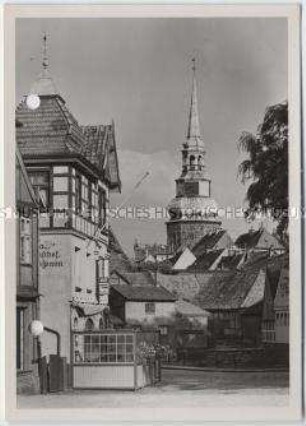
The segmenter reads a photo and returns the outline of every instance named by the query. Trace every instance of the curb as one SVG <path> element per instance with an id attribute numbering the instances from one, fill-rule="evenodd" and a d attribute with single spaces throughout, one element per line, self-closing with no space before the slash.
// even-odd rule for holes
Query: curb
<path id="1" fill-rule="evenodd" d="M 193 371 L 214 372 L 224 372 L 243 373 L 276 372 L 288 372 L 289 374 L 289 369 L 285 367 L 275 368 L 266 368 L 268 369 L 260 368 L 257 369 L 253 368 L 248 369 L 230 368 L 219 368 L 199 367 L 185 366 L 167 365 L 169 366 L 162 365 L 161 368 L 165 370 L 182 370 Z"/>

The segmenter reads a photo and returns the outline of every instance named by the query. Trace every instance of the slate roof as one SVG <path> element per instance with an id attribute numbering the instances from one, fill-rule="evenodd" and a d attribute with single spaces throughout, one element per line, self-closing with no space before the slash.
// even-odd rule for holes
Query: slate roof
<path id="1" fill-rule="evenodd" d="M 218 258 L 220 256 L 224 249 L 220 249 L 218 250 L 214 250 L 207 253 L 205 253 L 199 256 L 193 264 L 187 268 L 187 271 L 204 271 L 209 269 Z"/>
<path id="2" fill-rule="evenodd" d="M 126 300 L 130 301 L 141 302 L 151 301 L 158 302 L 175 302 L 176 298 L 168 291 L 162 287 L 146 287 L 148 286 L 141 287 L 137 286 L 117 285 L 112 285 L 111 288 L 123 296 Z"/>
<path id="3" fill-rule="evenodd" d="M 190 248 L 193 253 L 196 257 L 200 256 L 205 251 L 213 249 L 218 242 L 223 236 L 226 232 L 225 230 L 220 230 L 213 233 L 210 233 L 205 235 L 191 247 Z"/>

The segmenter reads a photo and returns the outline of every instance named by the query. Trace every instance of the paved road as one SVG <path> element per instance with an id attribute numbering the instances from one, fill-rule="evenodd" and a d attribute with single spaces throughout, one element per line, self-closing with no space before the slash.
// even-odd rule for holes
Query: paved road
<path id="1" fill-rule="evenodd" d="M 117 407 L 157 407 L 180 407 L 185 406 L 200 407 L 224 405 L 232 406 L 272 406 L 286 406 L 288 402 L 288 373 L 280 372 L 270 372 L 266 373 L 260 372 L 253 373 L 245 372 L 241 373 L 227 372 L 211 372 L 180 370 L 162 370 L 162 381 L 158 386 L 146 388 L 135 392 L 131 391 L 93 391 L 89 390 L 68 392 L 64 394 L 50 395 L 18 396 L 18 408 L 73 408 L 92 407 L 96 408 Z"/>

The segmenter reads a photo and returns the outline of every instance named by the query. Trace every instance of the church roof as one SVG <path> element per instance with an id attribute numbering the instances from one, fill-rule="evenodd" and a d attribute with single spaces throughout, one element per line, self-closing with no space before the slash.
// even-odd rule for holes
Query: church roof
<path id="1" fill-rule="evenodd" d="M 187 137 L 187 145 L 194 145 L 198 146 L 199 145 L 204 146 L 201 136 L 199 120 L 198 106 L 197 95 L 196 79 L 195 70 L 195 59 L 193 59 L 193 64 L 192 68 L 193 72 L 192 91 L 190 109 L 188 122 Z"/>

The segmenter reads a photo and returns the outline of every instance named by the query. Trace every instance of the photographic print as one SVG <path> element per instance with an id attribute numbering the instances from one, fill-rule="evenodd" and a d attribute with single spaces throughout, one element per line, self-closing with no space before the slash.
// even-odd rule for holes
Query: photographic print
<path id="1" fill-rule="evenodd" d="M 299 419 L 301 286 L 300 173 L 298 27 L 299 12 L 297 6 L 267 7 L 128 7 L 75 8 L 8 7 L 7 29 L 11 42 L 5 69 L 10 102 L 9 133 L 6 143 L 6 185 L 10 185 L 9 199 L 14 207 L 14 219 L 7 227 L 10 279 L 6 282 L 9 360 L 6 379 L 15 405 L 11 411 L 17 419 L 41 418 L 41 409 L 58 419 L 152 420 L 290 420 Z"/>

